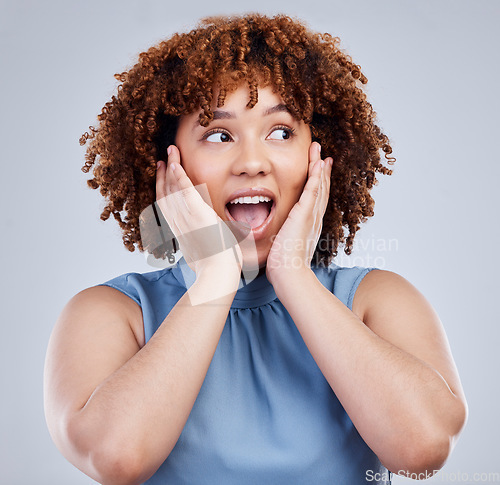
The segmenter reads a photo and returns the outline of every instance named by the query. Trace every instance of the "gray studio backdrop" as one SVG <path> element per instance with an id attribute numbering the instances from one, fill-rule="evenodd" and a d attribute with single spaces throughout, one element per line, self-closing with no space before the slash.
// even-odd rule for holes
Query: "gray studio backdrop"
<path id="1" fill-rule="evenodd" d="M 2 235 L 1 266 L 1 317 L 0 483 L 8 485 L 77 485 L 94 483 L 62 458 L 50 439 L 43 417 L 42 378 L 45 353 L 51 329 L 64 304 L 78 291 L 129 271 L 152 271 L 141 254 L 125 251 L 116 223 L 98 220 L 103 204 L 98 194 L 86 187 L 87 176 L 80 171 L 85 151 L 77 142 L 117 86 L 112 75 L 131 66 L 139 52 L 176 31 L 190 29 L 200 16 L 253 10 L 271 14 L 281 12 L 301 17 L 314 29 L 340 36 L 343 46 L 362 67 L 369 80 L 368 93 L 384 130 L 389 134 L 398 159 L 391 177 L 382 176 L 374 192 L 376 203 L 375 217 L 362 229 L 352 258 L 338 257 L 338 264 L 376 266 L 398 272 L 415 285 L 433 305 L 445 326 L 469 402 L 470 420 L 448 464 L 431 482 L 500 483 L 498 402 L 500 398 L 498 381 L 500 336 L 498 312 L 498 225 L 496 189 L 500 179 L 498 148 L 499 76 L 498 62 L 500 1 L 415 1 L 387 0 L 350 2 L 343 0 L 291 2 L 259 0 L 246 4 L 221 0 L 216 2 L 118 1 L 0 1 L 0 130 Z M 397 388 L 386 390 L 398 399 Z"/>

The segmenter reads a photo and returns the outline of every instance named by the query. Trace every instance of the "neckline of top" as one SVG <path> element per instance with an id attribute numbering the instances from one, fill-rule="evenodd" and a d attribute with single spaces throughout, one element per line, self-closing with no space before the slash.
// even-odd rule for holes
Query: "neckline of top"
<path id="1" fill-rule="evenodd" d="M 269 281 L 264 273 L 251 281 L 247 284 L 240 278 L 240 285 L 231 305 L 231 309 L 255 308 L 269 303 L 277 299 L 276 294 L 272 285 Z M 187 289 L 194 283 L 196 274 L 187 264 L 182 257 L 176 265 L 172 267 L 172 272 L 179 283 Z"/>

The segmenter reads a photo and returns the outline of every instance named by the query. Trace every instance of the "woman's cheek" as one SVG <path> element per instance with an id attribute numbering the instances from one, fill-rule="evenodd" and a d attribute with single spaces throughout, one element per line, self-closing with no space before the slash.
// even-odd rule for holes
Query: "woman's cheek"
<path id="1" fill-rule="evenodd" d="M 301 191 L 304 187 L 307 181 L 308 175 L 308 168 L 309 162 L 307 159 L 306 164 L 302 161 L 297 167 L 295 171 L 298 175 L 297 180 L 296 178 L 295 188 L 296 188 Z"/>
<path id="2" fill-rule="evenodd" d="M 184 160 L 183 167 L 187 175 L 193 184 L 194 185 L 199 185 L 203 183 L 207 182 L 207 174 L 206 174 L 202 164 L 201 164 L 195 159 L 192 158 Z"/>

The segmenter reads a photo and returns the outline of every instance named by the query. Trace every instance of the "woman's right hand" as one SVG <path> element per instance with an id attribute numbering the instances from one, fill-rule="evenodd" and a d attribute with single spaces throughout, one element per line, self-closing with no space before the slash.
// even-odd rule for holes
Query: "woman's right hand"
<path id="1" fill-rule="evenodd" d="M 233 280 L 239 281 L 242 265 L 242 254 L 237 240 L 227 225 L 205 201 L 198 191 L 205 189 L 206 199 L 210 200 L 205 186 L 200 185 L 196 189 L 181 165 L 180 153 L 176 145 L 171 145 L 168 150 L 168 164 L 162 161 L 158 161 L 156 186 L 157 203 L 161 210 L 164 217 L 179 243 L 183 255 L 188 265 L 197 275 L 216 272 L 225 275 Z"/>

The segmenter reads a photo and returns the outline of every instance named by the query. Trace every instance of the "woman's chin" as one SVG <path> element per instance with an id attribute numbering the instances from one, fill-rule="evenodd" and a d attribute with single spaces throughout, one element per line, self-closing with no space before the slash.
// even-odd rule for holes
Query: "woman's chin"
<path id="1" fill-rule="evenodd" d="M 269 252 L 269 249 L 265 250 L 265 251 L 257 249 L 252 251 L 242 250 L 243 258 L 242 270 L 245 272 L 250 273 L 248 272 L 262 273 L 265 269 Z"/>

